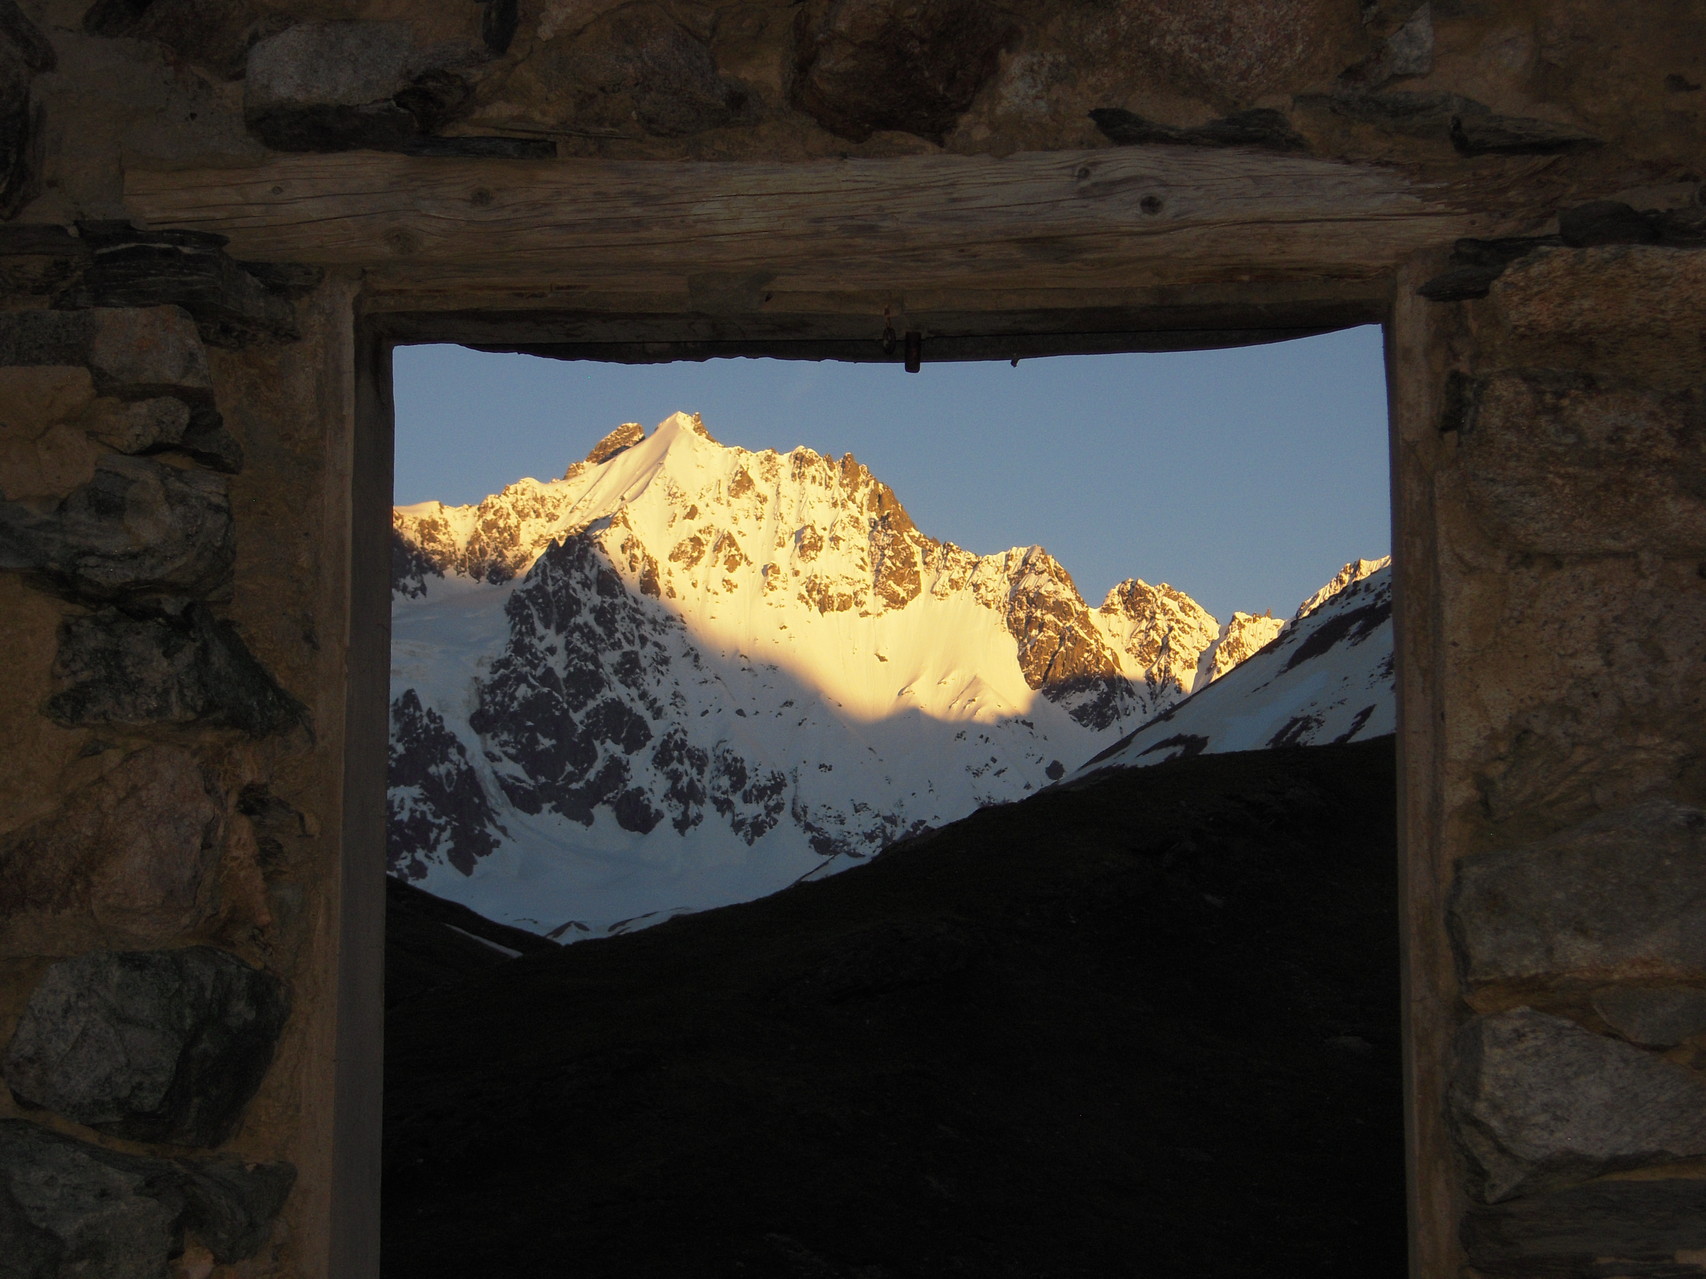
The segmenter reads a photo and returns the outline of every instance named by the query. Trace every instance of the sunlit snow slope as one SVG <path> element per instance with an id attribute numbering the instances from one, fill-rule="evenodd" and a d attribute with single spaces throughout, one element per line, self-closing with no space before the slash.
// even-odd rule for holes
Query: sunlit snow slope
<path id="1" fill-rule="evenodd" d="M 1092 759 L 1074 775 L 1086 775 L 1111 767 L 1141 766 L 1197 754 L 1361 740 L 1395 732 L 1390 564 L 1385 560 L 1355 560 L 1306 602 L 1268 645 L 1189 698 L 1182 700 Z"/>
<path id="2" fill-rule="evenodd" d="M 650 434 L 627 423 L 556 481 L 523 480 L 472 508 L 425 503 L 395 511 L 390 856 L 393 870 L 493 918 L 571 940 L 772 892 L 804 875 L 849 865 L 898 837 L 1039 788 L 1218 673 L 1251 638 L 1246 614 L 1228 629 L 1172 588 L 1127 580 L 1091 610 L 1063 568 L 1038 546 L 983 557 L 919 533 L 891 491 L 852 458 L 721 447 L 695 416 L 676 414 Z"/>

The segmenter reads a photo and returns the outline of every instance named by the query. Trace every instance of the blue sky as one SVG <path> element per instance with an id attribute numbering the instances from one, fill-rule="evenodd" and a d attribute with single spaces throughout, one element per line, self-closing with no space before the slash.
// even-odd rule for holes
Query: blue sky
<path id="1" fill-rule="evenodd" d="M 614 426 L 632 419 L 650 428 L 676 410 L 699 412 L 717 440 L 755 450 L 805 445 L 825 454 L 852 452 L 895 491 L 922 532 L 981 553 L 1040 543 L 1065 565 L 1092 606 L 1126 576 L 1169 582 L 1225 621 L 1233 609 L 1287 615 L 1350 558 L 1384 556 L 1390 548 L 1386 405 L 1380 329 L 1370 326 L 1298 341 L 1232 350 L 930 365 L 910 376 L 898 366 L 755 360 L 632 366 L 480 353 L 453 346 L 408 347 L 396 351 L 397 502 L 472 503 L 523 476 L 556 477 Z"/>

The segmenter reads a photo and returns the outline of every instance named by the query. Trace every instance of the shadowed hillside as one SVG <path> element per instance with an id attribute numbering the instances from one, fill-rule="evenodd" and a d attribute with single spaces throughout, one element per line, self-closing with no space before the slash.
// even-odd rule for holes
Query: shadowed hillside
<path id="1" fill-rule="evenodd" d="M 1300 1266 L 1317 1275 L 1391 1275 L 1404 1267 L 1392 739 L 1361 744 L 1210 756 L 1112 773 L 974 816 L 895 848 L 867 866 L 763 900 L 676 920 L 646 932 L 469 970 L 461 983 L 412 996 L 391 1009 L 386 1050 L 385 1274 L 393 1279 L 484 1275 L 858 1279 L 1260 1275 Z"/>

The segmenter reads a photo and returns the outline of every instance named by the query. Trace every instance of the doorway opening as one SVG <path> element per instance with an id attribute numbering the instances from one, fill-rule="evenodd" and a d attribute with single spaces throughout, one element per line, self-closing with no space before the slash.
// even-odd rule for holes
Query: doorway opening
<path id="1" fill-rule="evenodd" d="M 1114 1273 L 1140 1259 L 1227 1275 L 1307 1241 L 1324 1274 L 1367 1267 L 1373 1238 L 1403 1259 L 1390 749 L 1390 623 L 1385 623 L 1387 708 L 1271 692 L 1254 740 L 1237 658 L 1352 684 L 1377 679 L 1386 530 L 1385 409 L 1377 330 L 1314 339 L 1361 352 L 1362 418 L 1312 460 L 1296 447 L 1344 414 L 1318 364 L 1286 408 L 1268 384 L 1260 427 L 1215 435 L 1192 396 L 1129 355 L 900 369 L 760 361 L 656 366 L 661 382 L 697 376 L 702 390 L 601 388 L 584 365 L 544 365 L 580 378 L 555 407 L 556 455 L 508 463 L 490 423 L 466 431 L 447 479 L 411 479 L 410 400 L 489 402 L 476 366 L 498 357 L 452 348 L 450 382 L 417 392 L 411 348 L 398 351 L 398 509 L 394 544 L 391 851 L 394 905 L 417 950 L 389 1001 L 386 1252 L 389 1273 L 464 1273 L 481 1246 L 541 1264 L 572 1254 L 597 1273 L 978 1274 Z M 929 389 L 921 425 L 896 431 L 847 374 Z M 1270 567 L 1193 590 L 1191 552 L 1218 543 L 1229 561 L 1304 561 L 1284 574 Z M 1334 507 L 1354 513 L 1339 549 L 1297 553 Z M 427 1193 L 443 1160 L 473 1169 L 449 1207 Z M 1126 559 L 1109 551 L 1121 516 L 1152 521 Z M 1232 1200 L 1248 1223 L 1207 1245 L 1198 1236 Z M 778 381 L 766 397 L 738 376 L 774 362 Z M 1221 478 L 1218 499 L 1182 493 L 1199 470 Z M 1256 518 L 1236 481 L 1284 499 Z M 1098 388 L 1085 364 L 1136 362 Z M 994 375 L 980 404 L 964 379 Z M 491 930 L 456 905 L 522 931 Z"/>

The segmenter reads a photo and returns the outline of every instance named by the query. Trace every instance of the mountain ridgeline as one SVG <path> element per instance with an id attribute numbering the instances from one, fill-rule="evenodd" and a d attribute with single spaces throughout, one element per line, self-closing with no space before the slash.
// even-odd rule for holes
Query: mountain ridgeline
<path id="1" fill-rule="evenodd" d="M 390 855 L 392 871 L 494 918 L 567 941 L 619 932 L 678 913 L 758 897 L 803 877 L 851 865 L 897 839 L 1043 787 L 1263 649 L 1283 630 L 1279 619 L 1238 614 L 1224 627 L 1181 591 L 1128 579 L 1091 608 L 1063 567 L 1038 546 L 981 556 L 921 533 L 890 489 L 853 458 L 722 447 L 694 415 L 675 414 L 648 436 L 637 424 L 620 426 L 556 481 L 522 480 L 471 508 L 424 503 L 395 510 Z"/>

